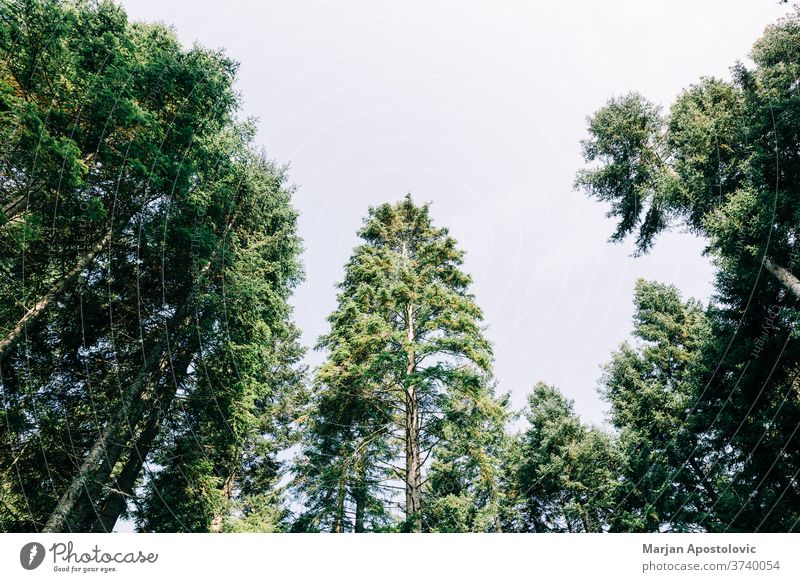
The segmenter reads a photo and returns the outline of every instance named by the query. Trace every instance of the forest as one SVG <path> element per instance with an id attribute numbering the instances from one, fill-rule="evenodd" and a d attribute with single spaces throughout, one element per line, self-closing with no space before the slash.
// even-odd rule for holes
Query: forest
<path id="1" fill-rule="evenodd" d="M 585 423 L 559 388 L 533 379 L 525 408 L 517 411 L 493 374 L 493 350 L 458 240 L 431 216 L 430 192 L 385 192 L 386 203 L 364 209 L 358 242 L 342 269 L 328 331 L 312 346 L 302 346 L 290 299 L 304 276 L 292 185 L 286 168 L 256 142 L 256 123 L 241 116 L 241 98 L 235 88 L 238 65 L 220 50 L 183 46 L 169 26 L 132 22 L 118 4 L 103 0 L 0 0 L 0 532 L 111 532 L 123 521 L 144 532 L 800 532 L 800 264 L 800 8 L 768 27 L 753 45 L 749 64 L 732 62 L 730 80 L 703 77 L 661 106 L 634 92 L 612 98 L 587 117 L 583 168 L 575 168 L 574 188 L 606 208 L 615 225 L 609 244 L 634 239 L 637 254 L 647 254 L 665 231 L 683 228 L 703 239 L 714 266 L 714 297 L 707 303 L 685 296 L 668 281 L 638 280 L 633 297 L 633 334 L 607 357 L 597 389 L 609 409 L 606 427 Z M 308 349 L 324 354 L 324 363 L 312 369 L 303 362 Z"/>

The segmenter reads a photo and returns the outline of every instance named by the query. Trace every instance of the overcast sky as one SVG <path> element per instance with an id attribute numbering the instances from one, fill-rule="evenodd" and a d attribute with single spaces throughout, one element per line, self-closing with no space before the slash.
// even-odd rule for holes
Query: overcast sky
<path id="1" fill-rule="evenodd" d="M 680 90 L 704 76 L 729 77 L 729 67 L 746 56 L 765 26 L 790 9 L 774 0 L 568 1 L 321 1 L 287 0 L 203 1 L 127 0 L 122 3 L 134 20 L 161 21 L 174 26 L 182 42 L 223 49 L 241 64 L 238 82 L 246 115 L 259 118 L 258 141 L 277 162 L 288 162 L 306 251 L 303 256 L 307 277 L 293 300 L 304 343 L 310 347 L 327 328 L 325 318 L 335 306 L 335 283 L 341 279 L 367 207 L 412 194 L 417 202 L 430 201 L 436 223 L 448 227 L 466 253 L 465 269 L 474 277 L 474 292 L 484 312 L 495 351 L 495 370 L 501 392 L 510 391 L 518 409 L 536 380 L 554 384 L 575 401 L 576 409 L 586 421 L 602 423 L 605 407 L 595 392 L 601 366 L 631 330 L 632 290 L 638 276 L 673 283 L 687 296 L 708 300 L 713 275 L 698 238 L 678 233 L 663 236 L 649 257 L 631 258 L 631 246 L 606 243 L 615 223 L 605 217 L 606 207 L 571 189 L 575 171 L 581 167 L 579 140 L 585 137 L 586 118 L 610 97 L 634 90 L 667 107 Z M 323 355 L 311 352 L 307 361 L 314 366 Z"/>

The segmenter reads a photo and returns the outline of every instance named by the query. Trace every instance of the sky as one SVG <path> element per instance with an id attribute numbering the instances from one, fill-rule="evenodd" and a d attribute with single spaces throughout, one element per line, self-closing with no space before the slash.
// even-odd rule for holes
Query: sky
<path id="1" fill-rule="evenodd" d="M 367 208 L 411 194 L 416 202 L 431 202 L 435 224 L 448 227 L 466 254 L 464 268 L 473 278 L 473 289 L 494 346 L 494 367 L 499 392 L 511 392 L 513 407 L 520 408 L 537 380 L 558 386 L 586 422 L 603 424 L 606 408 L 597 391 L 602 366 L 632 329 L 632 292 L 638 277 L 675 284 L 685 296 L 707 301 L 712 293 L 713 267 L 703 255 L 704 241 L 678 230 L 662 236 L 651 254 L 634 259 L 631 245 L 606 242 L 615 225 L 604 205 L 573 189 L 575 171 L 582 167 L 580 140 L 586 137 L 586 118 L 612 97 L 634 90 L 667 109 L 678 93 L 705 75 L 728 79 L 730 65 L 746 60 L 751 46 L 766 26 L 791 9 L 772 0 L 571 1 L 567 2 L 501 1 L 268 0 L 214 1 L 123 0 L 131 19 L 172 24 L 183 43 L 222 49 L 240 64 L 237 88 L 242 94 L 243 116 L 258 118 L 257 142 L 277 163 L 288 163 L 304 250 L 305 279 L 292 301 L 304 344 L 311 347 L 327 328 L 326 316 L 335 308 L 336 290 Z M 314 367 L 325 355 L 310 350 L 306 363 Z"/>

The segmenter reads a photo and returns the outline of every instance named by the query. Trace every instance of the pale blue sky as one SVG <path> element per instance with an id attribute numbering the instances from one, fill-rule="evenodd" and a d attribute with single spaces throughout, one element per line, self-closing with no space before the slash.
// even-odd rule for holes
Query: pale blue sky
<path id="1" fill-rule="evenodd" d="M 705 300 L 711 291 L 712 269 L 701 255 L 702 241 L 682 233 L 664 236 L 649 257 L 630 258 L 631 246 L 605 243 L 614 226 L 601 205 L 572 190 L 573 173 L 581 166 L 579 140 L 585 136 L 585 118 L 612 96 L 634 89 L 667 107 L 679 91 L 705 74 L 728 78 L 728 67 L 744 58 L 764 27 L 790 9 L 774 0 L 501 2 L 437 1 L 202 1 L 126 0 L 122 2 L 133 19 L 172 23 L 183 42 L 221 48 L 241 63 L 238 86 L 244 97 L 244 114 L 259 117 L 258 141 L 277 162 L 291 163 L 290 178 L 298 187 L 294 202 L 299 212 L 307 278 L 293 300 L 304 343 L 311 346 L 326 328 L 325 317 L 335 306 L 335 288 L 367 207 L 411 193 L 417 201 L 431 201 L 436 222 L 448 226 L 467 254 L 466 262 L 495 347 L 495 369 L 500 391 L 512 391 L 514 407 L 520 407 L 534 382 L 542 380 L 560 387 L 586 421 L 602 422 L 604 406 L 595 392 L 601 365 L 631 330 L 633 284 L 638 276 L 674 283 L 686 294 Z M 317 364 L 322 355 L 311 352 L 307 362 Z"/>

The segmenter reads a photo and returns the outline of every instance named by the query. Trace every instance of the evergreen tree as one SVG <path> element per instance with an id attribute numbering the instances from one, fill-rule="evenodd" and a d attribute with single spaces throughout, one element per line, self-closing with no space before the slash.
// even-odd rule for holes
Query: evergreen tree
<path id="1" fill-rule="evenodd" d="M 220 258 L 220 272 L 211 287 L 197 294 L 199 316 L 193 332 L 199 335 L 199 346 L 191 362 L 191 372 L 179 389 L 183 394 L 153 460 L 161 467 L 148 481 L 136 518 L 141 529 L 148 531 L 220 531 L 239 528 L 235 514 L 240 513 L 252 525 L 259 522 L 268 532 L 282 528 L 283 511 L 278 507 L 262 507 L 266 498 L 275 498 L 274 488 L 282 474 L 275 455 L 293 443 L 293 436 L 287 432 L 302 398 L 302 375 L 296 367 L 302 352 L 296 344 L 298 333 L 291 323 L 287 295 L 297 277 L 295 221 L 281 173 L 260 156 L 245 151 L 238 154 L 247 161 L 236 178 L 235 217 L 216 251 Z"/>
<path id="2" fill-rule="evenodd" d="M 732 70 L 732 82 L 706 78 L 680 94 L 667 115 L 636 93 L 612 100 L 589 119 L 589 138 L 584 143 L 585 159 L 598 164 L 579 173 L 576 184 L 589 194 L 610 203 L 610 215 L 619 218 L 613 241 L 635 233 L 637 251 L 647 252 L 658 233 L 678 223 L 709 240 L 707 250 L 716 264 L 716 297 L 710 311 L 713 340 L 703 348 L 702 372 L 697 381 L 702 388 L 696 416 L 707 423 L 694 428 L 693 441 L 706 443 L 717 455 L 705 459 L 706 484 L 719 479 L 727 483 L 708 506 L 701 498 L 710 495 L 710 487 L 700 487 L 689 502 L 698 511 L 704 504 L 708 515 L 695 521 L 698 527 L 737 531 L 786 531 L 798 527 L 800 445 L 795 437 L 800 422 L 800 400 L 797 375 L 800 358 L 797 330 L 800 281 L 795 274 L 800 213 L 797 191 L 800 180 L 800 118 L 797 114 L 797 81 L 800 68 L 800 12 L 796 11 L 770 27 L 752 48 L 753 69 L 738 63 Z M 696 520 L 683 512 L 681 519 Z"/>
<path id="3" fill-rule="evenodd" d="M 433 226 L 428 206 L 416 206 L 409 195 L 402 202 L 371 208 L 359 235 L 364 242 L 354 250 L 339 288 L 338 306 L 329 319 L 332 331 L 320 339 L 319 347 L 328 350 L 329 357 L 319 371 L 305 447 L 298 464 L 298 485 L 308 498 L 308 506 L 320 516 L 315 523 L 335 531 L 344 531 L 348 506 L 354 505 L 352 528 L 362 531 L 365 516 L 370 516 L 376 529 L 396 502 L 406 517 L 399 527 L 407 532 L 428 529 L 423 504 L 430 456 L 442 452 L 441 463 L 457 452 L 443 453 L 447 441 L 454 447 L 455 424 L 463 421 L 473 429 L 483 423 L 502 422 L 502 410 L 492 395 L 490 376 L 491 348 L 481 329 L 482 314 L 469 291 L 470 278 L 460 270 L 464 255 L 446 229 Z M 397 503 L 393 491 L 402 490 L 405 500 Z M 302 523 L 314 522 L 314 516 L 304 516 Z M 487 464 L 471 451 L 476 462 Z"/>
<path id="4" fill-rule="evenodd" d="M 701 305 L 692 299 L 684 303 L 675 287 L 638 280 L 635 291 L 634 344 L 623 343 L 606 366 L 602 383 L 602 394 L 611 405 L 611 422 L 619 432 L 619 445 L 622 455 L 621 485 L 617 490 L 616 506 L 612 518 L 612 530 L 624 531 L 696 530 L 701 521 L 714 513 L 713 505 L 719 499 L 720 483 L 707 476 L 713 453 L 703 436 L 710 419 L 704 418 L 700 400 L 703 396 L 702 371 L 703 348 L 711 338 L 709 322 Z"/>
<path id="5" fill-rule="evenodd" d="M 287 299 L 299 276 L 296 218 L 282 172 L 252 148 L 253 127 L 236 121 L 237 98 L 232 86 L 236 65 L 222 54 L 197 47 L 184 51 L 166 26 L 130 24 L 122 10 L 111 2 L 24 0 L 0 3 L 0 89 L 3 141 L 0 199 L 3 208 L 0 301 L 0 440 L 0 480 L 4 506 L 0 528 L 15 531 L 107 531 L 138 495 L 149 457 L 163 460 L 168 447 L 202 424 L 201 437 L 187 444 L 211 465 L 214 475 L 197 474 L 220 489 L 227 503 L 208 522 L 208 529 L 233 514 L 246 521 L 274 495 L 254 482 L 277 480 L 276 448 L 284 446 L 299 393 L 296 336 Z M 195 502 L 184 488 L 171 500 L 177 507 Z"/>
<path id="6" fill-rule="evenodd" d="M 424 510 L 424 523 L 429 531 L 446 532 L 502 532 L 500 517 L 502 494 L 500 487 L 500 479 L 502 472 L 502 456 L 506 442 L 505 423 L 508 416 L 508 395 L 493 399 L 491 391 L 485 390 L 477 399 L 471 396 L 467 398 L 451 398 L 447 403 L 443 419 L 441 444 L 434 450 L 425 493 L 427 501 Z"/>
<path id="7" fill-rule="evenodd" d="M 504 458 L 502 519 L 505 531 L 528 532 L 600 532 L 606 530 L 611 514 L 618 469 L 618 458 L 611 438 L 597 428 L 584 426 L 573 410 L 572 402 L 564 398 L 556 388 L 539 382 L 530 395 L 525 413 L 529 426 L 524 432 L 510 437 Z"/>

